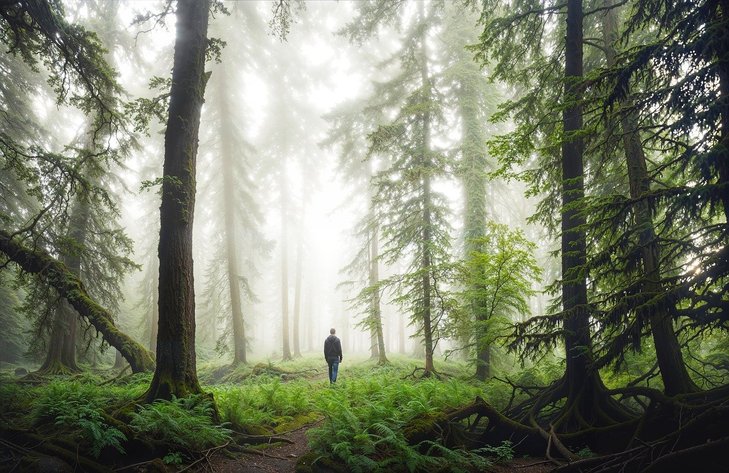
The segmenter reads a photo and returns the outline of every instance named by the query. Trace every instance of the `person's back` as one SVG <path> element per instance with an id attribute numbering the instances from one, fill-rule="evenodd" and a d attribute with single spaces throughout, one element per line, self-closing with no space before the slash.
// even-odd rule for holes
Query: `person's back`
<path id="1" fill-rule="evenodd" d="M 338 365 L 343 359 L 340 339 L 335 335 L 335 329 L 332 328 L 329 335 L 325 341 L 324 346 L 324 356 L 327 362 L 329 369 L 329 375 L 330 383 L 336 382 L 338 370 Z"/>
<path id="2" fill-rule="evenodd" d="M 334 359 L 341 361 L 342 352 L 340 339 L 336 335 L 332 334 L 327 337 L 324 346 L 324 355 L 327 360 Z"/>

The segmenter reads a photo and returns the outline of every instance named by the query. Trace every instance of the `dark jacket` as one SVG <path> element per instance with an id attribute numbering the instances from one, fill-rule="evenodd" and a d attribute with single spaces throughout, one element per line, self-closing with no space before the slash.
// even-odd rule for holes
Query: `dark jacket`
<path id="1" fill-rule="evenodd" d="M 341 343 L 339 338 L 332 334 L 327 337 L 324 344 L 324 356 L 327 361 L 328 362 L 336 360 L 343 361 Z"/>

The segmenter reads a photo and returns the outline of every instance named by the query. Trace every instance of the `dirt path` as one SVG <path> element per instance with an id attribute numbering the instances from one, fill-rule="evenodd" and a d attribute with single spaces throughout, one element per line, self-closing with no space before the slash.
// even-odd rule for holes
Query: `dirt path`
<path id="1" fill-rule="evenodd" d="M 306 432 L 317 424 L 312 424 L 279 436 L 289 440 L 293 443 L 277 443 L 265 448 L 258 447 L 251 449 L 251 453 L 242 453 L 238 458 L 229 458 L 221 454 L 217 454 L 212 458 L 208 467 L 212 467 L 211 470 L 220 473 L 294 473 L 297 461 L 309 451 Z"/>

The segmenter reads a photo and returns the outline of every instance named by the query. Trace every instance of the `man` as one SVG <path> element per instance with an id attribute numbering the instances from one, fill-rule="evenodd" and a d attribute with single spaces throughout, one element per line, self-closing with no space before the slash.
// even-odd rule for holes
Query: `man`
<path id="1" fill-rule="evenodd" d="M 343 359 L 340 339 L 335 336 L 335 328 L 330 328 L 330 334 L 325 341 L 324 346 L 324 356 L 328 364 L 330 385 L 336 382 L 338 371 L 338 365 Z"/>

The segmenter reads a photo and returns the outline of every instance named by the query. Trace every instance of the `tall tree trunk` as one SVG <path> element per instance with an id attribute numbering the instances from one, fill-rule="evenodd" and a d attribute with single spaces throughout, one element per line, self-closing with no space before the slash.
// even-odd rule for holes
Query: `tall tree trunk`
<path id="1" fill-rule="evenodd" d="M 288 219 L 287 202 L 288 198 L 286 176 L 286 163 L 284 159 L 281 165 L 280 183 L 281 195 L 281 287 L 282 321 L 282 356 L 283 360 L 291 360 L 292 358 L 290 347 L 289 321 L 288 306 L 288 294 L 289 290 L 288 283 Z"/>
<path id="2" fill-rule="evenodd" d="M 302 286 L 303 249 L 303 231 L 299 236 L 297 242 L 297 256 L 296 263 L 294 303 L 293 314 L 293 339 L 294 357 L 301 357 L 300 342 L 300 326 Z"/>
<path id="3" fill-rule="evenodd" d="M 231 323 L 233 331 L 233 365 L 247 363 L 245 324 L 242 310 L 240 273 L 238 264 L 236 228 L 236 220 L 235 216 L 237 199 L 235 194 L 236 184 L 234 180 L 234 172 L 236 155 L 232 147 L 234 133 L 232 127 L 234 122 L 229 109 L 229 101 L 224 97 L 220 102 L 220 118 L 221 156 L 223 171 L 223 192 L 224 200 L 223 205 L 227 267 L 227 274 L 231 307 Z M 224 95 L 228 92 L 226 72 L 223 64 L 218 75 L 219 94 Z"/>
<path id="4" fill-rule="evenodd" d="M 479 130 L 480 122 L 478 116 L 478 107 L 479 99 L 468 82 L 460 83 L 458 102 L 464 129 L 461 147 L 463 151 L 463 161 L 461 165 L 461 178 L 463 183 L 465 200 L 464 219 L 464 252 L 467 259 L 475 253 L 483 251 L 483 246 L 480 240 L 485 236 L 486 222 L 486 187 L 484 175 L 487 164 L 486 156 L 483 146 L 483 139 Z M 481 380 L 487 379 L 490 375 L 490 344 L 486 339 L 487 334 L 483 333 L 488 317 L 488 312 L 478 296 L 479 288 L 473 286 L 467 289 L 473 294 L 467 302 L 472 313 L 470 318 L 475 321 L 479 329 L 472 335 L 475 339 L 476 353 L 476 377 Z"/>
<path id="5" fill-rule="evenodd" d="M 433 165 L 430 161 L 430 137 L 431 117 L 429 111 L 425 111 L 422 118 L 423 136 L 421 155 L 423 170 L 423 186 L 421 195 L 423 210 L 423 227 L 421 237 L 421 244 L 422 258 L 421 262 L 422 280 L 422 318 L 425 356 L 425 377 L 435 372 L 433 360 L 434 346 L 433 336 L 434 330 L 432 326 L 432 296 L 431 277 L 433 260 L 431 252 L 432 240 L 432 225 L 431 206 L 432 202 L 430 169 Z M 421 33 L 421 81 L 424 92 L 423 101 L 430 101 L 430 79 L 427 64 L 426 31 L 424 27 Z M 419 9 L 420 18 L 424 21 L 424 2 L 419 2 Z"/>
<path id="6" fill-rule="evenodd" d="M 165 156 L 163 169 L 162 200 L 160 211 L 159 272 L 159 317 L 157 347 L 157 366 L 146 397 L 147 401 L 180 397 L 202 392 L 197 378 L 195 348 L 195 309 L 192 250 L 192 234 L 194 213 L 196 160 L 201 109 L 207 77 L 204 69 L 210 0 L 178 0 L 175 48 L 168 118 L 165 136 Z"/>
<path id="7" fill-rule="evenodd" d="M 45 282 L 58 291 L 59 295 L 67 300 L 71 306 L 95 328 L 109 345 L 119 350 L 131 365 L 133 372 L 151 371 L 154 367 L 154 362 L 150 353 L 130 337 L 119 330 L 114 324 L 112 314 L 91 299 L 79 278 L 68 270 L 64 264 L 54 259 L 42 250 L 28 248 L 14 240 L 10 234 L 0 229 L 0 251 L 27 273 L 38 275 Z"/>
<path id="8" fill-rule="evenodd" d="M 379 289 L 372 292 L 370 312 L 371 322 L 371 334 L 372 358 L 378 360 L 378 364 L 382 365 L 389 363 L 386 355 L 383 328 L 381 308 L 381 295 Z M 379 242 L 378 227 L 373 221 L 371 233 L 369 259 L 370 259 L 369 286 L 372 287 L 379 283 Z"/>
<path id="9" fill-rule="evenodd" d="M 581 0 L 568 0 L 565 57 L 565 109 L 563 113 L 563 125 L 565 137 L 562 144 L 562 220 L 561 225 L 562 281 L 562 301 L 565 317 L 564 324 L 566 355 L 565 393 L 567 397 L 565 412 L 573 412 L 590 424 L 595 423 L 597 414 L 594 404 L 603 386 L 598 373 L 591 366 L 591 343 L 586 278 L 584 270 L 586 255 L 585 218 L 580 209 L 584 196 L 583 145 L 581 137 L 575 135 L 581 131 L 583 122 L 580 90 L 578 84 L 583 74 L 583 13 Z"/>
<path id="10" fill-rule="evenodd" d="M 635 224 L 639 231 L 639 242 L 643 265 L 643 284 L 641 290 L 647 299 L 659 296 L 664 292 L 661 281 L 660 252 L 657 242 L 650 203 L 645 198 L 650 192 L 650 178 L 648 174 L 645 154 L 639 134 L 637 116 L 629 97 L 622 104 L 624 110 L 620 116 L 623 146 L 626 158 L 631 198 L 637 200 L 635 214 Z M 666 394 L 671 395 L 695 391 L 698 389 L 690 377 L 682 356 L 681 348 L 665 301 L 650 310 L 649 319 L 658 363 Z M 615 44 L 618 39 L 618 30 L 616 9 L 614 0 L 604 0 L 603 30 L 604 48 L 608 67 L 613 67 L 616 62 Z"/>
<path id="11" fill-rule="evenodd" d="M 156 353 L 157 343 L 158 330 L 159 316 L 159 307 L 158 303 L 159 293 L 158 288 L 154 287 L 152 291 L 152 302 L 150 318 L 149 322 L 150 324 L 150 335 L 149 344 L 150 350 L 154 353 Z M 155 278 L 155 280 L 158 280 L 158 274 Z"/>

